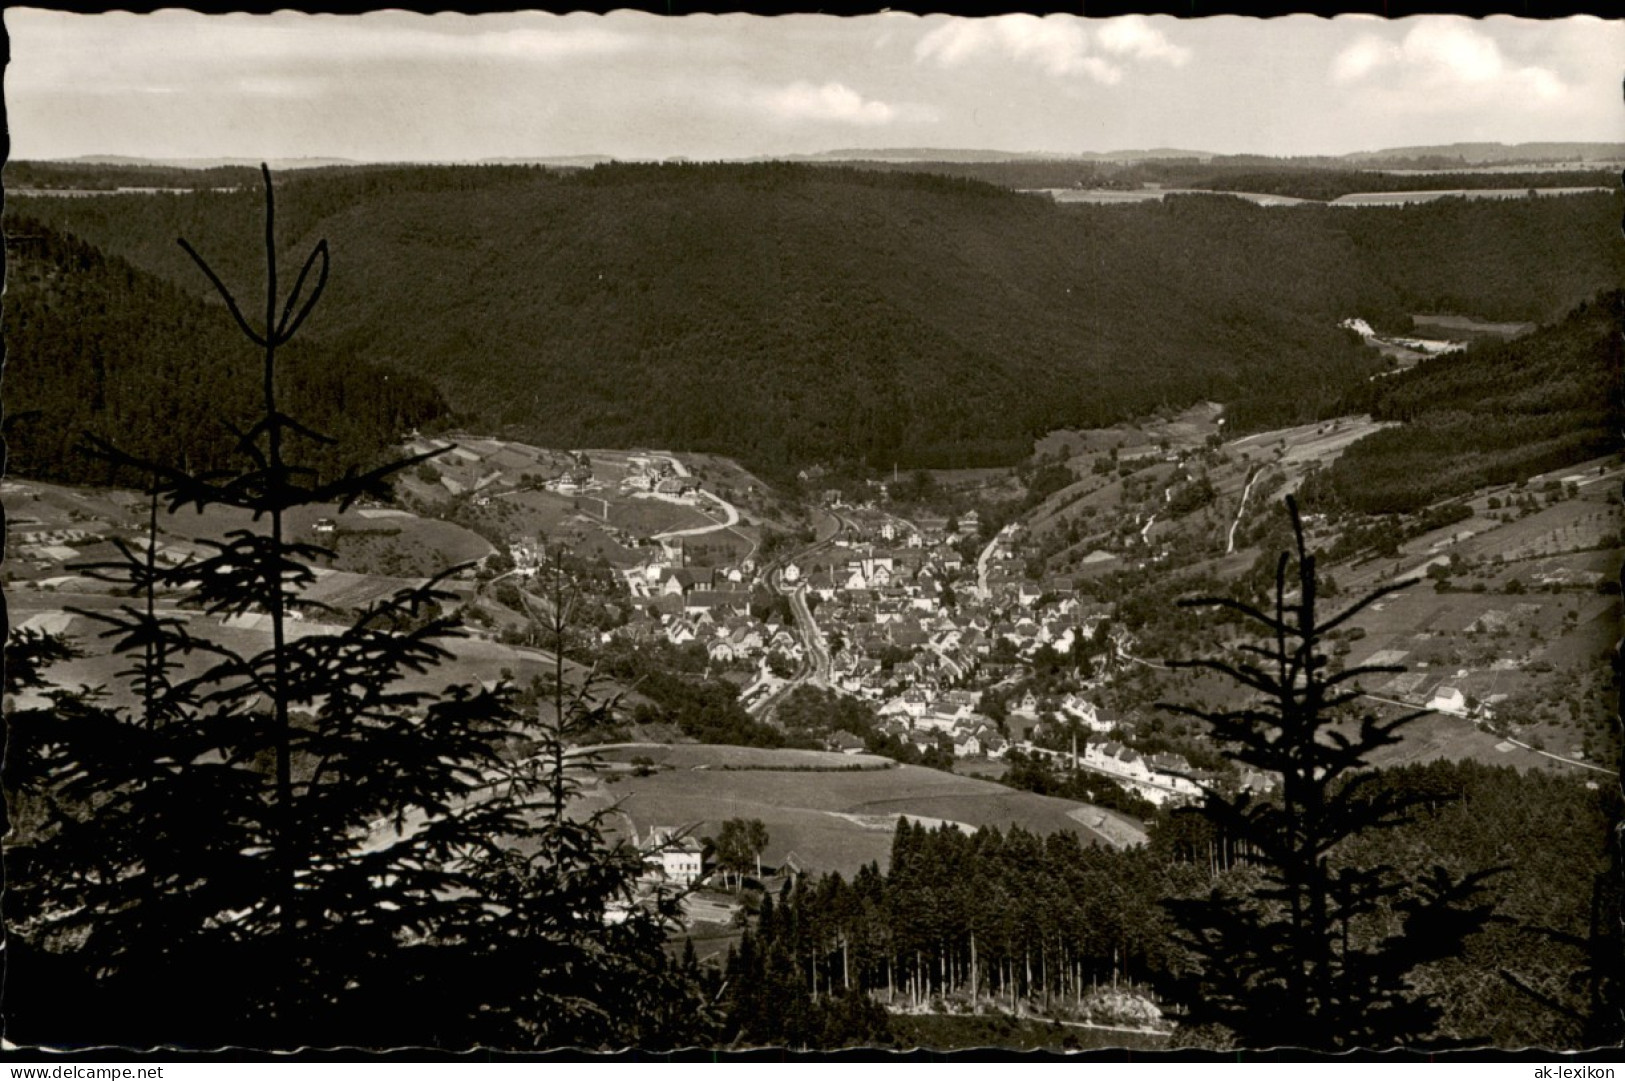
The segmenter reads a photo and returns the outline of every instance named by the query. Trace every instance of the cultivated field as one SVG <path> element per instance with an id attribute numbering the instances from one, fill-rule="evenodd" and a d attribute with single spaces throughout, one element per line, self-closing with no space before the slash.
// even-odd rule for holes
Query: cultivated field
<path id="1" fill-rule="evenodd" d="M 1521 770 L 1546 769 L 1578 775 L 1581 770 L 1514 745 L 1478 726 L 1468 719 L 1433 713 L 1419 719 L 1403 729 L 1404 740 L 1399 744 L 1381 749 L 1370 756 L 1371 765 L 1387 768 L 1438 760 L 1455 761 L 1471 760 L 1489 765 L 1514 767 Z"/>
<path id="2" fill-rule="evenodd" d="M 1507 200 L 1528 198 L 1530 188 L 1485 188 L 1478 189 L 1426 190 L 1422 191 L 1349 193 L 1331 200 L 1328 205 L 1353 207 L 1376 206 L 1394 206 L 1430 202 L 1447 198 L 1460 198 L 1472 200 Z M 1610 191 L 1614 189 L 1596 187 L 1536 188 L 1539 198 Z"/>
<path id="3" fill-rule="evenodd" d="M 1391 424 L 1374 421 L 1368 416 L 1361 415 L 1337 418 L 1329 421 L 1244 436 L 1223 445 L 1224 452 L 1256 462 L 1278 458 L 1280 464 L 1299 474 L 1312 464 L 1324 466 L 1337 458 L 1354 442 Z"/>
<path id="4" fill-rule="evenodd" d="M 1536 324 L 1525 322 L 1494 322 L 1467 316 L 1416 314 L 1411 317 L 1418 332 L 1430 332 L 1457 339 L 1482 338 L 1510 339 L 1530 332 L 1536 328 Z"/>
<path id="5" fill-rule="evenodd" d="M 1171 195 L 1225 195 L 1251 202 L 1261 206 L 1289 206 L 1302 204 L 1310 200 L 1266 193 L 1232 192 L 1216 192 L 1199 189 L 1148 189 L 1126 190 L 1098 189 L 1043 189 L 1043 193 L 1048 195 L 1059 204 L 1121 205 L 1161 201 Z"/>

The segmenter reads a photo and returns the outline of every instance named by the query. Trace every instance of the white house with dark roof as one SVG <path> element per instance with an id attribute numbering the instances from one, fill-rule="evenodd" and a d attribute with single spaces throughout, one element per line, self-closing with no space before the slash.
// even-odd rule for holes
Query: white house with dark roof
<path id="1" fill-rule="evenodd" d="M 1460 689 L 1449 686 L 1440 686 L 1435 692 L 1427 704 L 1426 708 L 1434 711 L 1464 716 L 1469 712 L 1465 694 Z"/>
<path id="2" fill-rule="evenodd" d="M 681 886 L 690 886 L 703 877 L 703 849 L 699 841 L 670 827 L 652 827 L 642 846 L 646 850 L 644 857 L 645 865 L 669 881 Z"/>

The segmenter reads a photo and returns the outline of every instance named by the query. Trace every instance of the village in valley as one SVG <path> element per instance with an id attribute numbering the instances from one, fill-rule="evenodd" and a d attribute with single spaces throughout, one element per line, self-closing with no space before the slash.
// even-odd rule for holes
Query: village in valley
<path id="1" fill-rule="evenodd" d="M 717 1057 L 863 1049 L 1287 1055 L 1543 1048 L 1567 1054 L 1625 1042 L 1620 703 L 1625 543 L 1625 280 L 1617 110 L 1619 25 L 1601 20 L 895 16 L 683 19 L 615 14 L 91 16 L 13 8 L 7 90 L 20 150 L 6 163 L 5 427 L 0 443 L 5 650 L 5 1042 L 12 1051 L 426 1049 L 443 1058 L 555 1052 Z"/>
<path id="2" fill-rule="evenodd" d="M 704 733 L 672 720 L 669 703 L 645 703 L 597 744 L 608 770 L 590 786 L 587 806 L 610 807 L 624 836 L 648 846 L 648 890 L 680 889 L 690 932 L 731 937 L 743 905 L 711 833 L 726 822 L 767 819 L 752 859 L 759 889 L 801 872 L 854 871 L 866 858 L 882 859 L 894 821 L 976 826 L 1034 820 L 1047 790 L 1084 798 L 1054 820 L 1103 844 L 1137 844 L 1146 814 L 1197 802 L 1207 787 L 1268 793 L 1273 779 L 1225 760 L 1197 729 L 1171 726 L 1155 701 L 1168 687 L 1166 611 L 1139 626 L 1109 574 L 1152 576 L 1174 556 L 1241 572 L 1253 557 L 1235 550 L 1275 509 L 1258 494 L 1292 487 L 1369 426 L 1361 417 L 1223 443 L 1221 415 L 1205 405 L 1164 421 L 1051 438 L 1049 472 L 944 474 L 929 506 L 916 502 L 924 475 L 836 479 L 821 465 L 801 470 L 788 497 L 726 458 L 665 452 L 554 450 L 458 433 L 413 437 L 403 449 L 432 458 L 398 478 L 395 504 L 312 511 L 295 524 L 333 554 L 304 595 L 343 612 L 418 581 L 448 552 L 462 564 L 446 582 L 468 634 L 451 645 L 457 663 L 487 686 L 534 686 L 556 658 L 535 631 L 561 575 L 589 618 L 569 655 L 572 670 L 602 655 L 641 657 L 727 688 L 765 746 L 743 767 Z M 1454 644 L 1479 647 L 1477 661 L 1454 649 L 1371 690 L 1372 709 L 1429 711 L 1424 734 L 1394 754 L 1398 762 L 1457 755 L 1602 777 L 1593 744 L 1548 750 L 1496 720 L 1496 707 L 1556 669 L 1551 660 L 1606 619 L 1610 600 L 1596 590 L 1614 516 L 1606 501 L 1618 464 L 1572 470 L 1532 506 L 1481 492 L 1482 516 L 1421 533 L 1405 546 L 1420 558 L 1364 567 L 1367 576 L 1419 575 L 1432 602 L 1418 626 L 1396 625 L 1380 613 L 1340 636 L 1336 660 L 1383 664 Z M 96 607 L 117 604 L 109 586 L 76 569 L 121 538 L 142 545 L 140 497 L 10 480 L 5 490 L 18 531 L 12 586 L 21 627 L 56 633 L 90 632 Z M 230 523 L 164 514 L 155 559 L 169 566 L 194 558 Z M 738 768 L 813 770 L 819 792 L 797 787 L 741 798 Z M 176 608 L 197 634 L 240 643 L 266 634 L 264 614 L 212 619 Z M 66 686 L 111 682 L 110 657 L 70 660 L 52 674 Z M 1434 589 L 1445 575 L 1497 572 L 1504 580 L 1451 593 Z M 1546 617 L 1559 632 L 1530 651 L 1509 635 Z M 1199 476 L 1206 502 L 1186 509 L 1175 503 Z M 1527 546 L 1489 556 L 1496 531 Z M 334 629 L 312 615 L 294 624 L 297 635 Z M 919 785 L 933 770 L 955 789 Z M 1531 514 L 1551 520 L 1547 532 L 1528 529 Z"/>
<path id="3" fill-rule="evenodd" d="M 712 740 L 672 719 L 670 703 L 647 703 L 602 737 L 610 771 L 592 789 L 632 838 L 662 837 L 649 856 L 656 879 L 689 889 L 720 870 L 699 838 L 737 807 L 772 821 L 765 848 L 771 872 L 854 870 L 863 856 L 884 856 L 885 829 L 900 818 L 976 826 L 1010 820 L 915 807 L 898 771 L 942 770 L 983 798 L 1017 776 L 1047 800 L 1035 777 L 1076 778 L 1071 826 L 1107 844 L 1134 842 L 1145 814 L 1197 801 L 1207 787 L 1268 792 L 1272 778 L 1228 762 L 1197 728 L 1170 723 L 1156 701 L 1168 692 L 1171 603 L 1143 616 L 1124 581 L 1154 581 L 1171 560 L 1242 574 L 1257 555 L 1237 542 L 1258 542 L 1282 495 L 1372 426 L 1360 417 L 1224 442 L 1221 411 L 1205 406 L 1109 431 L 1055 434 L 1034 469 L 838 479 L 822 465 L 803 469 L 783 494 L 725 457 L 649 451 L 555 450 L 458 433 L 412 437 L 403 450 L 429 460 L 397 478 L 395 503 L 310 511 L 295 527 L 333 553 L 304 595 L 344 612 L 429 575 L 450 554 L 461 566 L 446 582 L 468 634 L 451 645 L 458 664 L 487 685 L 533 686 L 555 658 L 536 630 L 561 574 L 588 617 L 569 652 L 572 669 L 605 655 L 645 658 L 726 688 L 746 716 L 803 769 L 854 771 L 866 787 L 842 804 L 798 806 L 792 790 L 741 804 L 724 765 L 690 762 L 709 797 L 686 803 L 637 795 L 675 767 L 656 751 Z M 1592 741 L 1548 748 L 1496 720 L 1498 705 L 1549 678 L 1581 673 L 1553 665 L 1604 626 L 1612 600 L 1597 591 L 1617 520 L 1607 500 L 1620 466 L 1601 462 L 1568 471 L 1535 500 L 1478 493 L 1479 505 L 1408 539 L 1397 559 L 1335 568 L 1358 585 L 1412 575 L 1426 584 L 1392 598 L 1337 641 L 1337 665 L 1440 655 L 1370 691 L 1372 709 L 1429 711 L 1426 733 L 1394 754 L 1397 762 L 1455 755 L 1603 776 Z M 116 605 L 110 586 L 76 569 L 123 537 L 139 547 L 145 507 L 137 495 L 7 481 L 18 544 L 11 579 L 20 626 L 54 633 L 90 631 L 94 608 Z M 158 562 L 183 564 L 231 523 L 178 512 L 161 516 Z M 264 614 L 214 619 L 175 608 L 198 634 L 235 642 L 266 633 Z M 733 922 L 741 906 L 726 892 L 697 893 L 685 905 L 692 923 Z M 53 676 L 67 685 L 110 682 L 109 658 L 91 657 L 62 664 Z M 867 835 L 821 846 L 798 815 Z M 1558 632 L 1536 645 L 1511 637 L 1545 621 Z M 1424 615 L 1391 618 L 1409 595 L 1430 598 Z M 1484 577 L 1485 584 L 1438 590 L 1453 575 Z M 295 633 L 317 634 L 332 626 L 308 615 Z M 1323 541 L 1336 541 L 1337 526 L 1311 520 Z"/>

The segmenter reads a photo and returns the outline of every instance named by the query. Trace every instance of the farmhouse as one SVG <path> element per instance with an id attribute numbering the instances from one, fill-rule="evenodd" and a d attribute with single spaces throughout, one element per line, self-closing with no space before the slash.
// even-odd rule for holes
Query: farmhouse
<path id="1" fill-rule="evenodd" d="M 1427 704 L 1426 709 L 1452 714 L 1465 715 L 1468 711 L 1467 701 L 1462 691 L 1455 687 L 1441 686 L 1436 691 Z"/>
<path id="2" fill-rule="evenodd" d="M 682 886 L 690 886 L 703 876 L 703 850 L 699 842 L 691 836 L 681 835 L 672 827 L 652 827 L 643 845 L 647 852 L 643 859 L 647 867 L 669 881 Z"/>
<path id="3" fill-rule="evenodd" d="M 858 754 L 863 752 L 865 748 L 864 741 L 855 734 L 845 730 L 840 730 L 831 734 L 826 741 L 828 748 L 846 754 Z"/>

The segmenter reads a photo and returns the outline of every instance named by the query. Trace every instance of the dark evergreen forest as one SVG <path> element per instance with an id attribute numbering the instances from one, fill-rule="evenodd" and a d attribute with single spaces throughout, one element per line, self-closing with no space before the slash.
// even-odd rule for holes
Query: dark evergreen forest
<path id="1" fill-rule="evenodd" d="M 1619 199 L 1606 195 L 1352 211 L 1341 208 L 1266 209 L 1214 194 L 1133 207 L 1065 207 L 964 178 L 831 167 L 769 165 L 617 165 L 567 172 L 521 167 L 319 169 L 287 179 L 283 215 L 290 237 L 329 236 L 345 261 L 330 304 L 308 326 L 311 348 L 428 379 L 469 423 L 551 445 L 666 443 L 732 454 L 778 475 L 805 461 L 849 459 L 886 467 L 1009 464 L 1028 454 L 1031 438 L 1053 428 L 1099 425 L 1202 399 L 1224 401 L 1238 430 L 1325 416 L 1377 369 L 1376 357 L 1335 324 L 1350 315 L 1405 330 L 1410 312 L 1449 311 L 1501 319 L 1552 319 L 1625 274 L 1625 254 L 1609 241 Z M 32 216 L 201 297 L 174 236 L 206 235 L 223 278 L 242 281 L 255 267 L 254 192 L 13 198 L 7 214 Z M 14 352 L 14 372 L 34 365 L 25 347 Z"/>
<path id="2" fill-rule="evenodd" d="M 145 478 L 122 474 L 111 463 L 84 453 L 86 434 L 117 440 L 137 455 L 203 472 L 222 467 L 238 442 L 229 425 L 244 429 L 254 407 L 251 383 L 242 378 L 244 353 L 215 306 L 72 237 L 25 218 L 8 219 L 8 278 L 6 298 L 6 398 L 12 469 L 21 475 L 71 483 L 143 483 Z M 287 396 L 297 409 L 337 442 L 302 444 L 299 463 L 331 478 L 347 467 L 371 464 L 406 431 L 445 416 L 447 407 L 429 382 L 408 372 L 387 372 L 326 345 L 290 345 L 283 374 Z"/>
<path id="3" fill-rule="evenodd" d="M 1124 851 L 1080 846 L 1076 835 L 983 829 L 974 835 L 900 824 L 888 871 L 868 866 L 848 882 L 837 875 L 799 881 L 764 909 L 759 928 L 747 934 L 728 966 L 729 1023 L 744 1042 L 818 1046 L 885 1041 L 885 1023 L 846 999 L 859 991 L 897 1009 L 968 1013 L 968 1004 L 1066 1017 L 1104 987 L 1133 987 L 1176 1019 L 1184 1017 L 1198 962 L 1181 938 L 1167 903 L 1254 888 L 1258 871 L 1248 849 L 1198 815 L 1175 812 L 1155 821 L 1149 845 Z M 1440 762 L 1383 771 L 1366 796 L 1416 802 L 1411 822 L 1362 835 L 1331 858 L 1355 867 L 1392 866 L 1420 889 L 1434 866 L 1460 874 L 1505 867 L 1493 880 L 1494 915 L 1461 956 L 1431 964 L 1418 973 L 1411 991 L 1442 1010 L 1436 1030 L 1419 1042 L 1426 1046 L 1578 1047 L 1620 1031 L 1617 1003 L 1599 1011 L 1596 1004 L 1618 991 L 1620 884 L 1611 871 L 1605 841 L 1621 810 L 1616 788 L 1477 764 Z M 1393 913 L 1386 907 L 1363 920 L 1364 934 L 1380 935 Z M 1194 1029 L 1178 1040 L 1201 1045 L 1204 1033 Z"/>
<path id="4" fill-rule="evenodd" d="M 1311 479 L 1308 499 L 1370 513 L 1412 513 L 1436 501 L 1489 485 L 1511 483 L 1617 450 L 1625 423 L 1625 292 L 1614 290 L 1581 304 L 1560 322 L 1513 341 L 1478 343 L 1466 351 L 1425 361 L 1409 371 L 1376 380 L 1349 396 L 1348 411 L 1370 412 L 1378 419 L 1400 423 L 1356 442 L 1326 470 Z"/>
<path id="5" fill-rule="evenodd" d="M 1241 155 L 1208 160 L 1175 158 L 1130 162 L 1098 162 L 1055 160 L 964 162 L 899 161 L 850 161 L 837 166 L 892 172 L 921 172 L 975 180 L 1019 190 L 1078 188 L 1133 191 L 1149 185 L 1166 188 L 1269 194 L 1301 199 L 1329 201 L 1350 193 L 1589 187 L 1614 187 L 1617 178 L 1608 168 L 1489 173 L 1451 172 L 1465 167 L 1460 160 L 1408 162 L 1408 167 L 1437 169 L 1424 173 L 1380 172 L 1342 167 L 1323 159 L 1313 165 Z"/>

